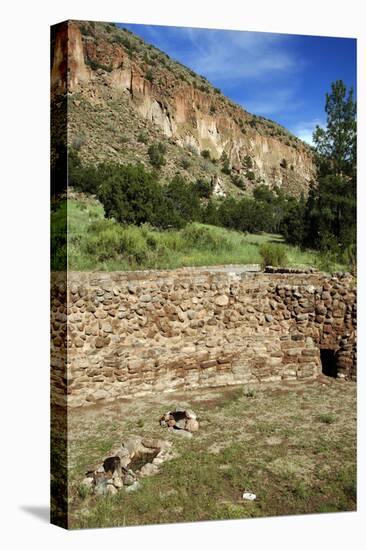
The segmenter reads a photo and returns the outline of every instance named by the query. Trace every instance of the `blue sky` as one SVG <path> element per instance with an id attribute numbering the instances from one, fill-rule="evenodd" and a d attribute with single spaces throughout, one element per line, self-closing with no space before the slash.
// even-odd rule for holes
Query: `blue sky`
<path id="1" fill-rule="evenodd" d="M 219 87 L 223 93 L 252 113 L 264 116 L 280 123 L 302 139 L 310 143 L 315 124 L 324 125 L 326 120 L 324 109 L 325 93 L 330 90 L 331 82 L 341 78 L 347 85 L 356 88 L 356 39 L 238 31 L 217 30 L 160 26 L 121 23 L 117 26 L 125 27 L 165 52 L 174 59 L 179 61 L 205 77 L 215 86 Z"/>

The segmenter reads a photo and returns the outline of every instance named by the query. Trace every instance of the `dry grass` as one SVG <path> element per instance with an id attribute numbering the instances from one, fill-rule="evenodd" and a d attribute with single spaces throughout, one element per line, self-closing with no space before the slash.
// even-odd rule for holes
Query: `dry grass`
<path id="1" fill-rule="evenodd" d="M 255 392 L 241 387 L 190 392 L 185 394 L 166 394 L 138 400 L 123 401 L 99 408 L 72 411 L 69 420 L 70 511 L 72 528 L 95 527 L 283 515 L 356 510 L 356 385 L 333 380 L 325 385 L 317 382 L 289 387 L 256 388 Z M 133 494 L 120 493 L 112 498 L 79 497 L 77 488 L 87 465 L 104 459 L 110 448 L 133 434 L 148 434 L 173 440 L 176 458 L 162 465 L 159 475 L 143 479 L 141 490 Z M 191 439 L 184 439 L 169 433 L 158 425 L 159 415 L 177 404 L 193 408 L 200 416 L 200 431 Z M 257 500 L 250 502 L 242 500 L 242 492 L 246 489 L 256 493 Z"/>

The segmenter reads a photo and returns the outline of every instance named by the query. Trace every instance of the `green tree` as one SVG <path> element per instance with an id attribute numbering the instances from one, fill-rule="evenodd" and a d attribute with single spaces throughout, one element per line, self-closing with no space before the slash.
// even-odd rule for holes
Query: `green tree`
<path id="1" fill-rule="evenodd" d="M 304 245 L 335 252 L 340 256 L 345 248 L 354 246 L 356 241 L 356 133 L 357 129 L 356 116 L 356 105 L 354 101 L 352 87 L 348 92 L 343 82 L 339 80 L 331 84 L 331 93 L 326 94 L 325 110 L 327 114 L 327 129 L 317 127 L 313 137 L 317 154 L 318 174 L 318 181 L 310 189 L 305 211 L 304 222 Z"/>
<path id="2" fill-rule="evenodd" d="M 305 199 L 302 195 L 299 200 L 293 197 L 289 197 L 283 202 L 284 208 L 284 213 L 280 225 L 279 230 L 283 235 L 286 241 L 291 244 L 302 245 L 305 239 L 305 209 L 306 203 Z"/>
<path id="3" fill-rule="evenodd" d="M 170 183 L 163 188 L 163 193 L 166 203 L 165 208 L 172 210 L 185 222 L 198 221 L 200 217 L 200 207 L 199 194 L 195 184 L 188 184 L 180 175 L 176 175 L 170 182 Z"/>
<path id="4" fill-rule="evenodd" d="M 356 192 L 354 180 L 350 180 L 338 175 L 334 175 L 330 174 L 320 179 L 318 184 L 311 187 L 309 193 L 304 215 L 304 236 L 303 240 L 305 245 L 311 247 L 322 250 L 329 250 L 338 254 L 342 254 L 346 248 L 350 246 L 356 242 Z"/>
<path id="5" fill-rule="evenodd" d="M 336 175 L 344 175 L 353 176 L 356 166 L 356 104 L 353 98 L 353 88 L 351 87 L 348 92 L 345 85 L 341 79 L 331 84 L 331 93 L 326 94 L 325 110 L 327 115 L 327 125 L 326 129 L 317 126 L 313 135 L 313 139 L 318 156 L 319 166 L 321 175 L 332 173 Z"/>
<path id="6" fill-rule="evenodd" d="M 124 224 L 131 224 L 140 225 L 143 223 L 153 223 L 158 206 L 161 202 L 161 188 L 154 175 L 146 171 L 141 164 L 124 166 L 109 164 L 103 164 L 98 166 L 97 178 L 101 184 L 97 194 L 99 199 L 104 207 L 106 216 Z"/>
<path id="7" fill-rule="evenodd" d="M 209 198 L 212 194 L 212 186 L 210 182 L 202 179 L 201 178 L 196 181 L 196 190 L 198 194 L 201 198 Z"/>

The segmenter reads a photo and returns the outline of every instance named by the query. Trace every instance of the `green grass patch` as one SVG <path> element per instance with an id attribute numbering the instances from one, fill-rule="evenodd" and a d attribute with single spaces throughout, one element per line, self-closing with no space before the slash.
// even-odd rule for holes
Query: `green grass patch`
<path id="1" fill-rule="evenodd" d="M 336 422 L 336 417 L 332 414 L 321 414 L 317 417 L 319 421 L 325 424 L 332 424 Z"/>
<path id="2" fill-rule="evenodd" d="M 197 223 L 192 223 L 180 230 L 170 230 L 160 231 L 146 224 L 138 227 L 132 225 L 124 226 L 111 219 L 105 219 L 103 206 L 93 198 L 81 195 L 78 199 L 71 199 L 60 204 L 52 213 L 52 260 L 53 270 L 62 269 L 67 249 L 68 269 L 75 271 L 116 271 L 152 269 L 170 269 L 185 267 L 233 264 L 260 264 L 283 265 L 303 267 L 310 266 L 320 266 L 324 260 L 320 254 L 313 251 L 303 251 L 296 247 L 286 245 L 281 235 L 269 234 L 247 234 L 225 228 Z M 342 269 L 342 265 L 329 263 L 328 258 L 326 268 Z M 66 243 L 65 234 L 66 222 L 68 234 Z M 265 262 L 263 256 L 268 252 Z"/>

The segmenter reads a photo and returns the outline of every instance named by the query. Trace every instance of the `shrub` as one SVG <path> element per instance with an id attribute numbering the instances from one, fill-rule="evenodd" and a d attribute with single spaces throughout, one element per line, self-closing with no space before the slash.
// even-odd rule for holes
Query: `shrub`
<path id="1" fill-rule="evenodd" d="M 231 179 L 234 185 L 243 190 L 247 189 L 246 188 L 246 185 L 244 181 L 240 176 L 236 175 L 235 175 L 231 177 Z"/>
<path id="2" fill-rule="evenodd" d="M 164 156 L 166 152 L 166 148 L 164 144 L 160 142 L 156 144 L 153 144 L 149 147 L 148 152 L 150 159 L 151 164 L 156 168 L 159 169 L 163 166 L 164 166 L 166 162 Z"/>
<path id="3" fill-rule="evenodd" d="M 261 264 L 263 268 L 270 265 L 277 267 L 284 266 L 288 261 L 286 250 L 285 246 L 277 244 L 269 243 L 264 243 L 259 247 L 259 252 L 262 260 Z"/>
<path id="4" fill-rule="evenodd" d="M 254 172 L 250 171 L 249 170 L 246 174 L 247 179 L 251 181 L 254 181 L 255 180 L 255 176 Z"/>
<path id="5" fill-rule="evenodd" d="M 105 71 L 110 72 L 114 69 L 113 68 L 112 64 L 107 65 L 103 64 L 97 60 L 92 60 L 94 59 L 87 58 L 86 61 L 87 65 L 89 65 L 93 71 L 94 70 L 101 69 Z"/>
<path id="6" fill-rule="evenodd" d="M 248 387 L 250 388 L 246 388 L 243 392 L 244 397 L 253 398 L 256 396 L 256 390 L 254 388 Z"/>
<path id="7" fill-rule="evenodd" d="M 191 165 L 190 161 L 186 158 L 182 158 L 180 162 L 180 164 L 183 169 L 187 170 Z"/>
<path id="8" fill-rule="evenodd" d="M 196 186 L 197 192 L 199 196 L 204 198 L 208 198 L 211 196 L 212 192 L 212 187 L 210 182 L 201 179 L 197 179 Z"/>
<path id="9" fill-rule="evenodd" d="M 194 223 L 186 226 L 182 233 L 184 239 L 188 248 L 192 248 L 216 251 L 221 251 L 231 250 L 233 246 L 231 242 L 223 235 L 217 229 L 203 226 Z"/>
<path id="10" fill-rule="evenodd" d="M 221 170 L 224 174 L 229 175 L 231 174 L 231 170 L 229 160 L 226 160 L 223 165 Z"/>
<path id="11" fill-rule="evenodd" d="M 210 151 L 206 149 L 207 150 L 202 150 L 201 152 L 201 156 L 206 159 L 210 159 L 211 158 Z"/>
<path id="12" fill-rule="evenodd" d="M 223 151 L 220 157 L 220 161 L 223 165 L 221 169 L 224 174 L 230 175 L 231 173 L 231 169 L 229 159 L 227 153 L 224 151 Z"/>
<path id="13" fill-rule="evenodd" d="M 146 260 L 148 253 L 148 246 L 141 231 L 135 226 L 122 227 L 111 220 L 101 220 L 90 225 L 88 232 L 89 234 L 86 243 L 86 252 L 101 262 L 118 259 L 121 256 L 125 258 L 131 263 L 141 264 Z"/>
<path id="14" fill-rule="evenodd" d="M 114 37 L 115 42 L 119 43 L 120 44 L 126 48 L 128 50 L 130 50 L 132 46 L 130 40 L 122 35 L 118 34 L 117 33 Z"/>
<path id="15" fill-rule="evenodd" d="M 153 76 L 153 72 L 149 69 L 145 74 L 145 79 L 151 82 L 153 82 L 154 77 Z"/>
<path id="16" fill-rule="evenodd" d="M 148 142 L 148 137 L 145 133 L 141 132 L 140 132 L 137 137 L 137 141 L 141 143 L 147 144 Z"/>
<path id="17" fill-rule="evenodd" d="M 287 169 L 288 166 L 287 161 L 285 158 L 283 158 L 280 164 L 281 167 L 285 169 Z"/>
<path id="18" fill-rule="evenodd" d="M 89 33 L 89 28 L 87 24 L 81 24 L 80 26 L 80 30 L 82 35 L 88 35 Z"/>
<path id="19" fill-rule="evenodd" d="M 248 155 L 247 154 L 244 158 L 244 165 L 247 170 L 248 170 L 252 169 L 253 165 L 253 162 L 250 156 Z"/>

